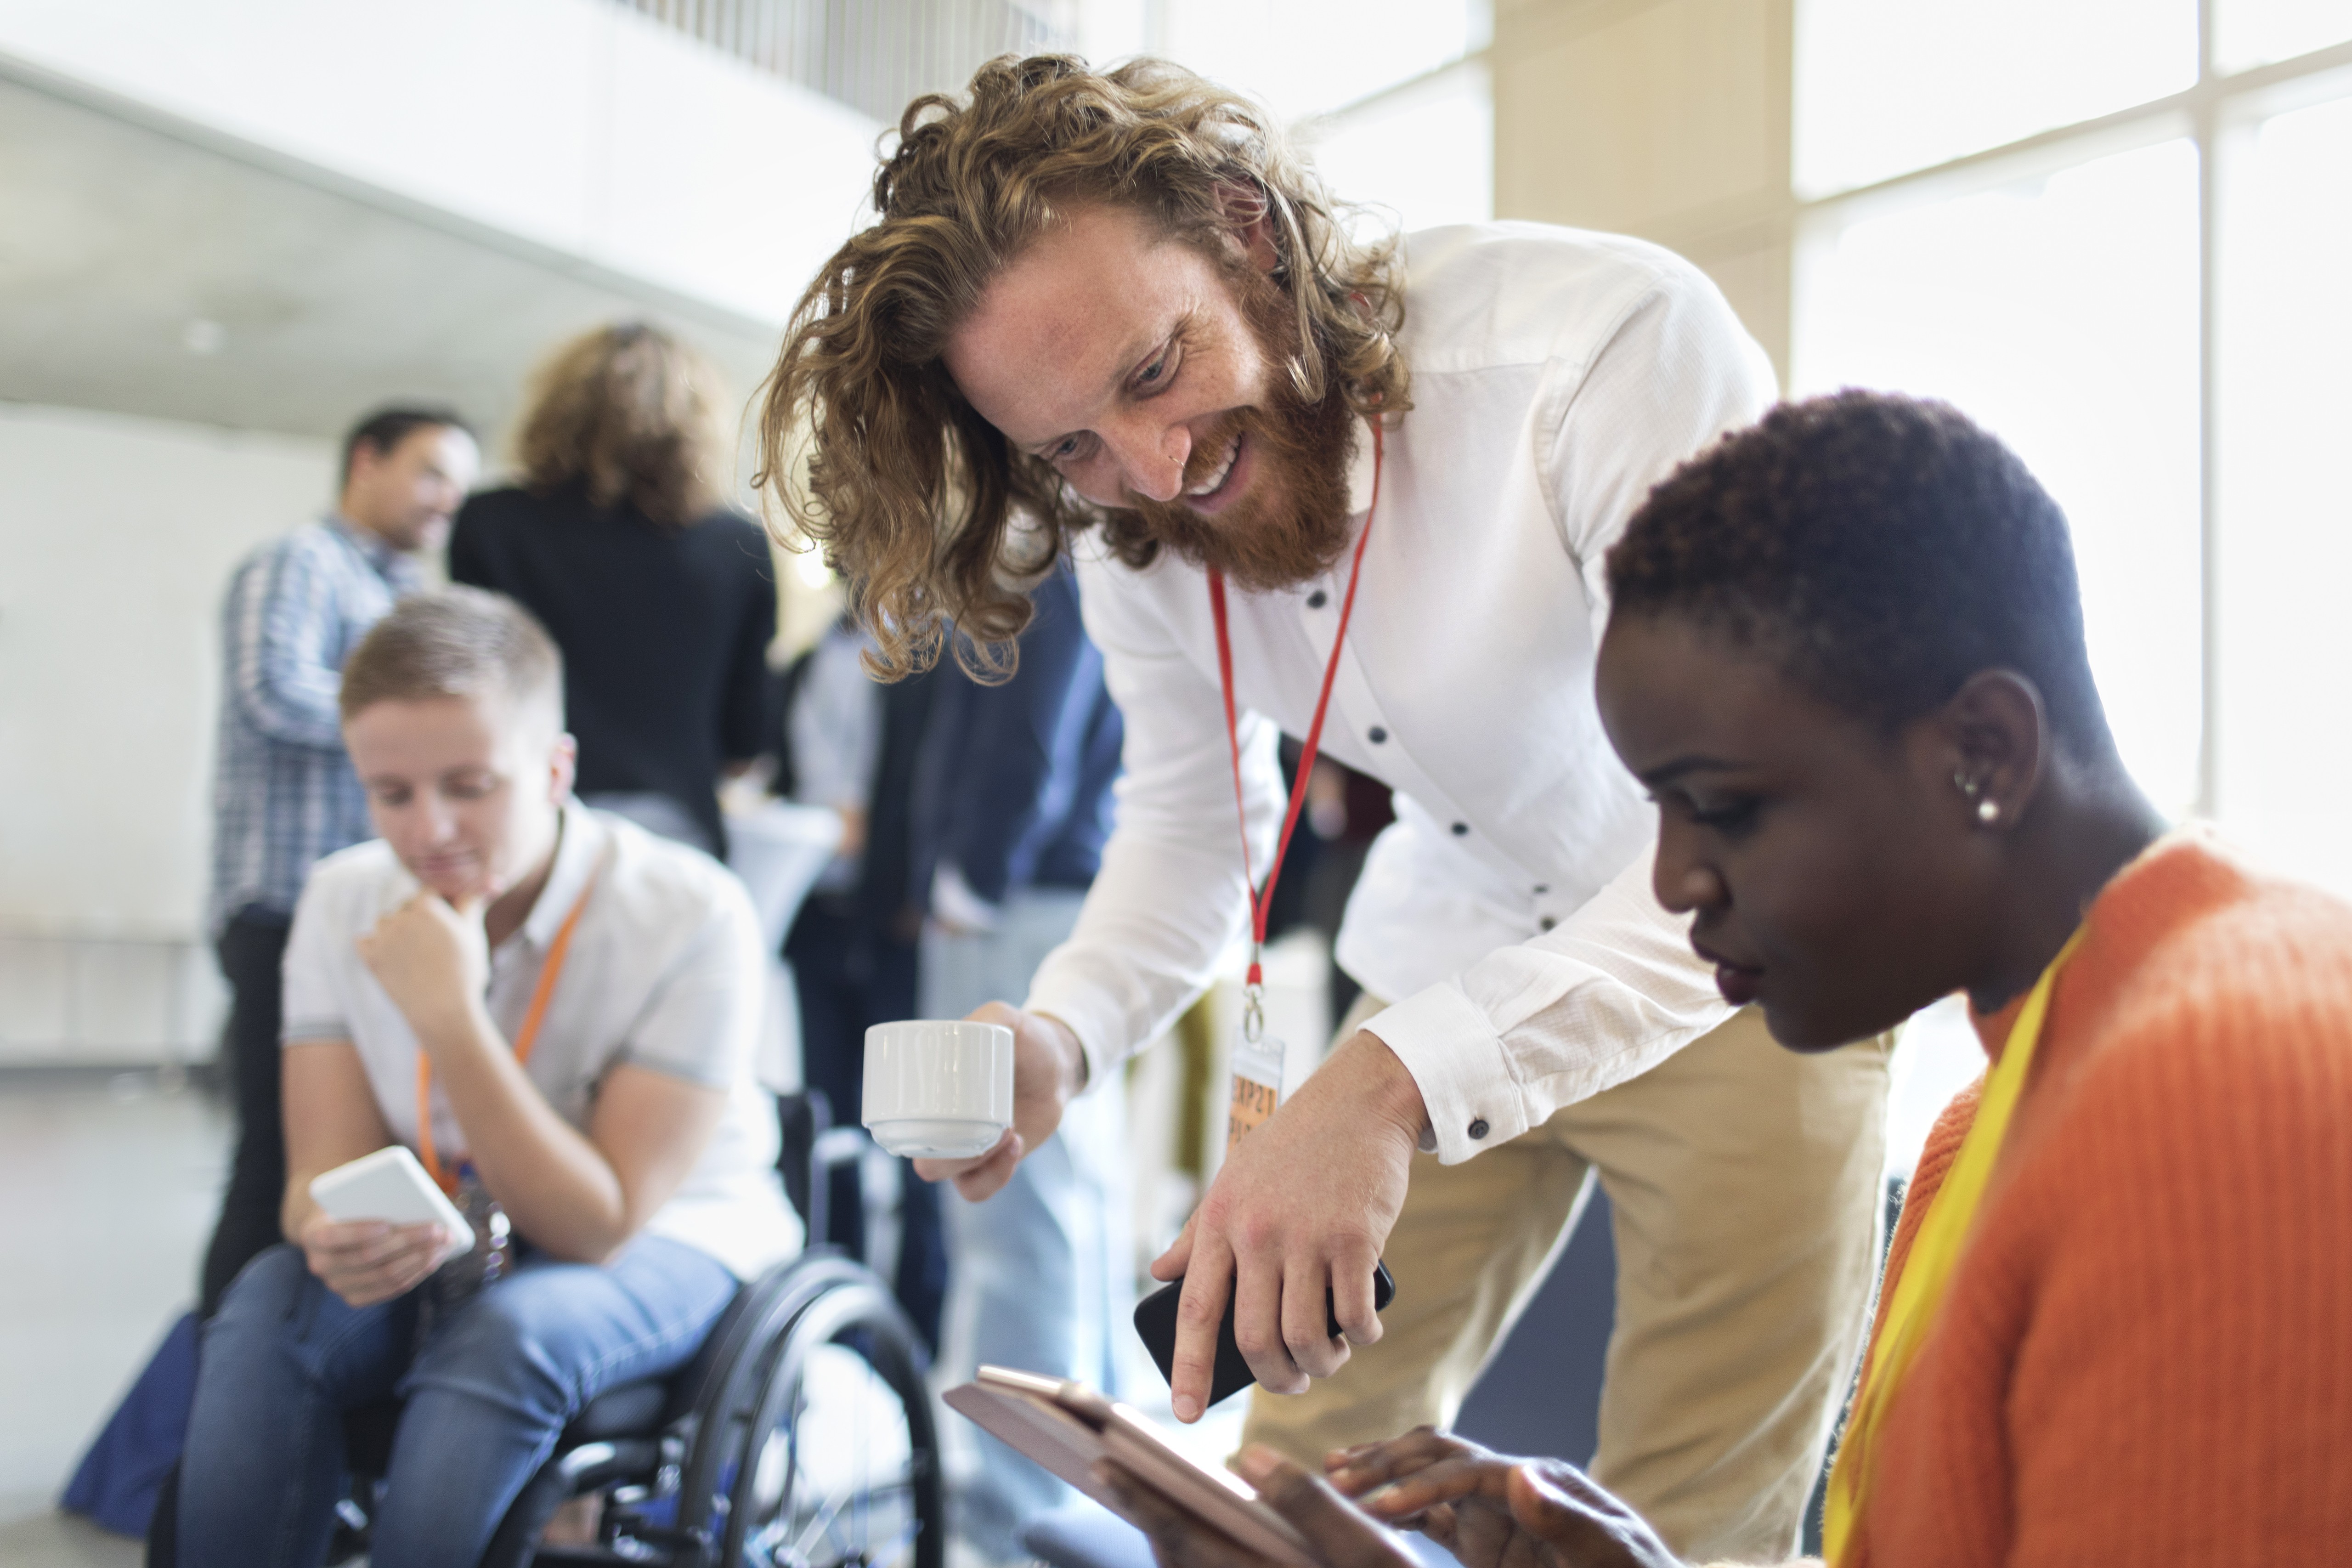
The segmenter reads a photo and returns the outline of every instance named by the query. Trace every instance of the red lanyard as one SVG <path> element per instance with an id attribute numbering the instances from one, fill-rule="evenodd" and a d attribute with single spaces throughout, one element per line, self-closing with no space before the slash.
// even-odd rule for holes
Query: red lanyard
<path id="1" fill-rule="evenodd" d="M 551 942 L 521 1026 L 511 1047 L 518 1064 L 527 1063 L 547 1012 L 557 980 L 566 960 L 573 934 L 596 883 L 593 870 L 588 881 Z M 430 1103 L 432 1059 L 420 1047 L 417 1058 L 418 1152 L 423 1164 L 443 1189 L 454 1196 L 460 1186 L 458 1173 L 445 1171 L 436 1152 Z"/>
<path id="2" fill-rule="evenodd" d="M 1263 888 L 1257 886 L 1251 862 L 1242 776 L 1225 591 L 1222 572 L 1212 567 L 1207 574 L 1238 814 L 1240 818 L 1245 881 L 1250 888 L 1251 954 L 1245 979 L 1244 1033 L 1255 1043 L 1263 986 L 1262 954 L 1269 910 L 1282 863 L 1307 797 L 1357 592 L 1365 549 L 1378 501 L 1383 452 L 1381 429 L 1377 416 L 1370 421 L 1375 450 L 1375 467 L 1365 521 L 1354 551 L 1349 584 L 1341 605 L 1334 642 L 1302 749 L 1276 849 Z"/>

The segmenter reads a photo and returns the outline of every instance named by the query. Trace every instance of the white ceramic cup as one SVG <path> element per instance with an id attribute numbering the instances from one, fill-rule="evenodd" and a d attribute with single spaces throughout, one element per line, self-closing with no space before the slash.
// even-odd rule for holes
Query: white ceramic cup
<path id="1" fill-rule="evenodd" d="M 895 1155 L 938 1159 L 971 1158 L 987 1152 L 1013 1122 L 1014 1034 L 1006 1026 L 966 1021 L 914 1020 L 873 1025 L 866 1035 L 862 1121 L 878 1144 Z"/>

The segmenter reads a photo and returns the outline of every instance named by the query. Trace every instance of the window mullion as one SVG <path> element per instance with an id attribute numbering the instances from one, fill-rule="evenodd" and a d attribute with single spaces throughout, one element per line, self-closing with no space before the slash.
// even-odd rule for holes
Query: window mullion
<path id="1" fill-rule="evenodd" d="M 2208 820 L 2220 812 L 2221 735 L 2226 718 L 2221 705 L 2221 585 L 2220 422 L 2217 393 L 2220 350 L 2221 183 L 2224 176 L 2221 129 L 2222 94 L 2216 89 L 2216 11 L 2221 0 L 2199 0 L 2199 81 L 2192 120 L 2199 165 L 2199 493 L 2200 540 L 2200 716 L 2195 811 Z"/>

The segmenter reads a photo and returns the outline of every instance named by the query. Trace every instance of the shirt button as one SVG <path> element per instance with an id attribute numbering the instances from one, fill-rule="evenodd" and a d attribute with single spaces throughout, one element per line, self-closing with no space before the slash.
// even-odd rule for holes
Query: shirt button
<path id="1" fill-rule="evenodd" d="M 1483 1117 L 1472 1121 L 1467 1127 L 1467 1135 L 1474 1141 L 1483 1140 L 1489 1132 L 1489 1124 Z"/>
<path id="2" fill-rule="evenodd" d="M 1555 928 L 1558 923 L 1556 918 L 1546 915 L 1539 920 L 1539 929 L 1545 931 L 1549 931 Z"/>
<path id="3" fill-rule="evenodd" d="M 1384 728 L 1376 726 L 1368 731 L 1368 740 L 1374 744 L 1384 743 L 1388 738 L 1388 732 Z"/>
<path id="4" fill-rule="evenodd" d="M 1470 830 L 1466 823 L 1456 821 L 1451 825 L 1451 833 L 1457 837 L 1466 836 Z"/>
<path id="5" fill-rule="evenodd" d="M 1307 600 L 1308 607 L 1314 609 L 1322 609 L 1328 602 L 1328 596 L 1325 591 L 1318 589 L 1311 592 Z"/>

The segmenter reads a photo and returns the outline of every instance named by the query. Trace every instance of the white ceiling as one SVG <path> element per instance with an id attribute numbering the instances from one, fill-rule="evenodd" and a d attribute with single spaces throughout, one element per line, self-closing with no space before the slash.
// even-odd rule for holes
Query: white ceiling
<path id="1" fill-rule="evenodd" d="M 0 79 L 0 400 L 58 405 L 309 436 L 337 437 L 365 407 L 397 397 L 450 402 L 493 433 L 511 416 L 528 370 L 555 341 L 591 325 L 626 315 L 658 321 L 689 336 L 715 356 L 743 396 L 770 365 L 777 328 L 702 304 L 176 125 L 145 123 L 19 83 Z"/>

